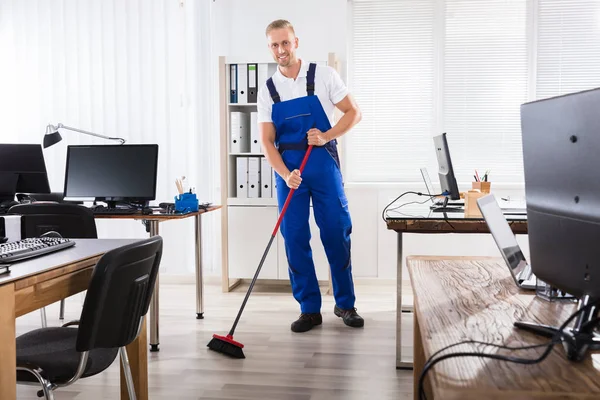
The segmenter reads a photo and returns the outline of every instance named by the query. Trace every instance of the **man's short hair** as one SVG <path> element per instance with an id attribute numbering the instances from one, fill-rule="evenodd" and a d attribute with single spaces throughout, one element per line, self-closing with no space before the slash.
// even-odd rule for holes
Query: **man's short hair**
<path id="1" fill-rule="evenodd" d="M 295 32 L 293 26 L 289 21 L 283 19 L 279 19 L 272 22 L 267 26 L 266 31 L 266 36 L 268 36 L 271 31 L 277 29 L 283 29 L 285 28 L 291 30 L 291 31 L 295 36 Z"/>

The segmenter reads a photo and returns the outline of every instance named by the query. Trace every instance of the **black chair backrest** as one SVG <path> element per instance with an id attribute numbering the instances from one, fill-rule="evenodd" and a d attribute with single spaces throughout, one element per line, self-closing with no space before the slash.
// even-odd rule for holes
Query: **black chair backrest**
<path id="1" fill-rule="evenodd" d="M 97 238 L 97 231 L 93 212 L 89 208 L 79 205 L 55 203 L 32 203 L 28 204 L 21 204 L 13 206 L 9 209 L 9 214 L 22 214 L 21 231 L 22 238 L 27 238 L 38 237 L 47 232 L 51 231 L 55 231 L 61 234 L 65 238 Z"/>
<path id="2" fill-rule="evenodd" d="M 87 351 L 97 348 L 114 348 L 128 345 L 136 338 L 141 321 L 148 311 L 153 292 L 162 254 L 162 236 L 154 236 L 110 251 L 104 254 L 94 269 L 90 284 L 88 288 L 81 316 L 76 346 L 77 351 Z"/>

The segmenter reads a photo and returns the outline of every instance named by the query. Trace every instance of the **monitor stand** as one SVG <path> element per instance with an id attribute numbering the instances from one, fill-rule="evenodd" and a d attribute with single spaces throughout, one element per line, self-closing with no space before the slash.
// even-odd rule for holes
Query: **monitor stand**
<path id="1" fill-rule="evenodd" d="M 595 305 L 579 314 L 576 318 L 573 328 L 567 328 L 560 333 L 562 343 L 568 359 L 574 361 L 580 361 L 584 359 L 588 350 L 596 350 L 600 349 L 600 338 L 595 335 L 594 331 L 599 323 L 598 319 L 599 307 Z M 513 326 L 534 333 L 538 335 L 550 338 L 554 337 L 559 331 L 558 327 L 551 326 L 526 322 L 515 322 Z M 591 304 L 597 303 L 599 299 L 593 299 L 586 295 L 583 299 L 579 300 L 577 310 L 579 310 Z"/>
<path id="2" fill-rule="evenodd" d="M 446 196 L 442 205 L 440 206 L 432 206 L 431 211 L 434 212 L 464 212 L 464 207 L 460 206 L 452 206 L 448 207 L 449 198 L 450 197 Z"/>

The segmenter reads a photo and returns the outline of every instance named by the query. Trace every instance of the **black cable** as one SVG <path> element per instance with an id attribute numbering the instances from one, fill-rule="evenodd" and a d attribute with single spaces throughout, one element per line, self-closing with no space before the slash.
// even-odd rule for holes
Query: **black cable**
<path id="1" fill-rule="evenodd" d="M 406 195 L 407 194 L 415 194 L 421 196 L 426 196 L 430 198 L 435 197 L 443 196 L 443 194 L 438 194 L 434 195 L 424 194 L 421 192 L 407 191 L 398 196 L 398 197 L 391 202 L 383 209 L 382 214 L 382 221 L 387 222 L 385 218 L 386 212 L 389 207 L 402 197 Z"/>
<path id="2" fill-rule="evenodd" d="M 434 359 L 435 356 L 445 350 L 463 343 L 461 342 L 448 346 L 438 351 L 431 356 L 425 364 L 419 378 L 418 387 L 419 395 L 419 399 L 428 400 L 424 391 L 424 380 L 428 371 L 436 364 L 446 359 L 460 357 L 475 357 L 486 358 L 515 363 L 529 365 L 538 363 L 544 360 L 551 352 L 555 344 L 560 343 L 562 331 L 566 328 L 571 321 L 587 309 L 595 306 L 598 302 L 588 304 L 575 312 L 560 326 L 550 342 L 543 345 L 537 345 L 537 347 L 547 347 L 545 351 L 536 359 L 529 359 L 476 352 L 463 352 L 447 354 Z M 490 343 L 478 342 L 481 344 L 514 350 L 516 349 L 506 346 L 497 345 Z M 475 341 L 464 341 L 467 342 L 477 342 Z M 527 347 L 532 348 L 532 346 Z"/>
<path id="3" fill-rule="evenodd" d="M 398 206 L 387 210 L 388 213 L 394 211 L 395 211 L 407 205 L 416 204 L 423 204 L 430 201 L 429 197 L 428 199 L 425 200 L 421 202 L 415 201 L 404 203 Z M 430 197 L 429 195 L 425 195 L 425 196 Z"/>

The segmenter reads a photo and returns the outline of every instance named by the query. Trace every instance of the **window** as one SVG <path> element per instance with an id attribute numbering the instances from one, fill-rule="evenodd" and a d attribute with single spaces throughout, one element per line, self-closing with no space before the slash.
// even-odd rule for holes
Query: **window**
<path id="1" fill-rule="evenodd" d="M 545 98 L 593 88 L 600 86 L 600 1 L 596 0 L 538 0 L 537 19 L 538 32 L 536 82 L 536 98 Z"/>
<path id="2" fill-rule="evenodd" d="M 491 181 L 505 183 L 523 183 L 520 118 L 520 105 L 528 101 L 600 86 L 600 1 L 544 0 L 409 0 L 401 1 L 379 0 L 351 0 L 351 48 L 349 52 L 349 86 L 363 112 L 363 121 L 347 136 L 345 157 L 347 180 L 351 182 L 415 182 L 420 180 L 419 168 L 426 166 L 433 177 L 437 169 L 432 137 L 446 131 L 458 184 L 472 181 L 475 168 L 481 173 L 489 169 Z"/>

